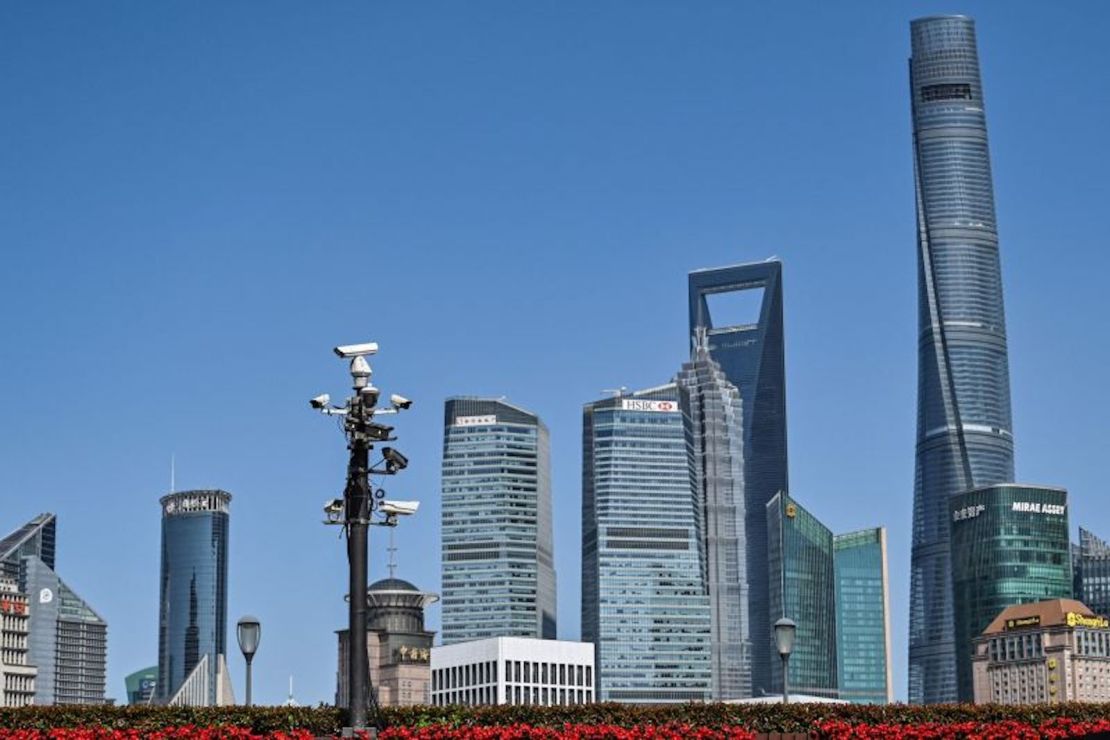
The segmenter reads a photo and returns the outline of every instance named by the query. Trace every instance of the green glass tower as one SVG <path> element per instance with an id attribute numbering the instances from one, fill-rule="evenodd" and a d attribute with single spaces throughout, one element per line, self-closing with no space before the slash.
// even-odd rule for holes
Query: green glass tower
<path id="1" fill-rule="evenodd" d="M 889 586 L 887 560 L 887 540 L 885 528 L 872 528 L 835 536 L 833 544 L 836 599 L 837 666 L 839 698 L 857 703 L 888 703 L 893 701 L 889 609 Z"/>
<path id="2" fill-rule="evenodd" d="M 1066 489 L 1006 483 L 979 488 L 953 495 L 949 500 L 950 544 L 956 637 L 956 671 L 958 698 L 962 701 L 973 701 L 971 642 L 1007 607 L 1018 604 L 1072 597 L 1072 585 Z"/>
<path id="3" fill-rule="evenodd" d="M 834 558 L 834 537 L 829 529 L 785 493 L 779 492 L 766 505 L 768 540 L 770 599 L 770 623 L 789 616 L 797 625 L 794 647 L 789 662 L 790 691 L 795 693 L 837 697 L 837 651 Z M 783 686 L 782 665 L 777 658 L 771 662 L 772 673 L 771 686 L 777 691 Z"/>

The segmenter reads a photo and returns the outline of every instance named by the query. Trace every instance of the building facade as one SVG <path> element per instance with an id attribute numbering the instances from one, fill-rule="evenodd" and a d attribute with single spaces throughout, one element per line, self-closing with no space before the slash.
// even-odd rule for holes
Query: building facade
<path id="1" fill-rule="evenodd" d="M 461 397 L 446 400 L 442 474 L 442 639 L 444 644 L 501 636 L 519 636 L 552 639 L 556 638 L 556 579 L 554 570 L 549 439 L 548 430 L 538 416 L 503 400 Z"/>
<path id="2" fill-rule="evenodd" d="M 704 701 L 711 699 L 711 618 L 701 559 L 702 521 L 693 486 L 693 462 L 676 385 L 670 384 L 585 404 L 583 412 L 583 487 L 582 636 L 596 646 L 598 700 L 637 703 Z"/>
<path id="3" fill-rule="evenodd" d="M 836 615 L 837 681 L 839 698 L 853 702 L 883 704 L 893 702 L 889 592 L 886 528 L 873 528 L 833 536 Z"/>
<path id="4" fill-rule="evenodd" d="M 140 705 L 152 703 L 157 680 L 158 672 L 157 666 L 152 666 L 132 673 L 125 677 L 125 685 L 128 705 Z"/>
<path id="5" fill-rule="evenodd" d="M 226 661 L 229 510 L 231 494 L 221 490 L 191 490 L 162 496 L 159 643 L 159 656 L 156 701 L 160 703 L 217 705 L 225 702 L 224 684 L 230 687 L 220 674 Z M 202 663 L 205 677 L 192 676 Z M 187 682 L 190 686 L 184 694 L 180 692 Z"/>
<path id="6" fill-rule="evenodd" d="M 1002 611 L 973 642 L 974 703 L 1013 704 L 1032 704 L 1070 702 L 1110 702 L 1110 620 L 1093 612 L 1080 602 L 1069 599 L 1057 599 L 1011 606 Z"/>
<path id="7" fill-rule="evenodd" d="M 690 362 L 683 366 L 676 380 L 693 455 L 695 499 L 703 525 L 700 540 L 703 577 L 709 597 L 711 621 L 711 693 L 714 701 L 725 701 L 751 697 L 751 651 L 746 541 L 743 460 L 743 420 L 742 403 L 738 390 L 727 379 L 719 364 L 709 356 L 706 330 L 699 330 Z"/>
<path id="8" fill-rule="evenodd" d="M 28 662 L 28 638 L 30 631 L 30 611 L 27 596 L 19 591 L 16 580 L 0 576 L 0 708 L 16 708 L 30 705 L 34 703 L 36 668 Z"/>
<path id="9" fill-rule="evenodd" d="M 28 661 L 37 668 L 34 704 L 43 706 L 66 704 L 101 704 L 105 702 L 107 652 L 107 622 L 55 572 L 56 536 L 56 517 L 48 513 L 38 516 L 0 541 L 0 572 L 16 581 L 18 590 L 28 597 L 29 616 Z"/>
<path id="10" fill-rule="evenodd" d="M 1013 447 L 1006 331 L 991 171 L 974 21 L 964 16 L 933 16 L 911 22 L 910 94 L 913 125 L 919 300 L 919 352 L 917 430 L 912 541 L 909 654 L 909 700 L 917 704 L 956 700 L 956 653 L 948 544 L 948 501 L 951 494 L 1013 479 Z"/>
<path id="11" fill-rule="evenodd" d="M 432 680 L 432 704 L 439 706 L 458 704 L 474 706 L 499 704 L 551 706 L 593 703 L 596 699 L 594 684 L 594 646 L 588 643 L 528 638 L 506 637 L 487 639 L 432 648 L 431 668 Z"/>
<path id="12" fill-rule="evenodd" d="M 774 259 L 763 262 L 695 271 L 689 274 L 689 311 L 690 337 L 692 344 L 700 331 L 706 332 L 709 356 L 719 364 L 729 382 L 738 389 L 743 405 L 744 502 L 745 510 L 744 545 L 746 561 L 751 643 L 751 691 L 755 695 L 772 692 L 771 667 L 779 659 L 772 646 L 771 625 L 767 620 L 770 607 L 770 586 L 767 573 L 768 545 L 766 506 L 778 492 L 789 490 L 788 480 L 782 274 L 782 263 Z M 730 301 L 755 297 L 758 307 L 744 315 L 730 313 Z"/>
<path id="13" fill-rule="evenodd" d="M 1004 483 L 954 495 L 950 500 L 950 551 L 955 618 L 957 697 L 962 701 L 972 701 L 974 697 L 972 674 L 972 641 L 985 630 L 999 613 L 1013 605 L 1071 597 L 1072 587 L 1067 510 L 1067 492 L 1062 489 Z"/>
<path id="14" fill-rule="evenodd" d="M 768 621 L 772 624 L 783 616 L 792 619 L 797 625 L 793 650 L 788 664 L 790 690 L 803 694 L 837 698 L 837 651 L 834 555 L 834 539 L 831 531 L 787 494 L 779 493 L 765 507 L 768 536 L 768 580 L 771 585 Z M 772 686 L 781 693 L 783 685 L 782 665 L 777 652 L 772 667 Z"/>
<path id="15" fill-rule="evenodd" d="M 1110 615 L 1110 545 L 1081 526 L 1079 532 L 1079 544 L 1072 546 L 1072 557 L 1074 584 L 1074 597 L 1085 604 L 1097 614 Z"/>
<path id="16" fill-rule="evenodd" d="M 380 706 L 387 707 L 427 704 L 431 702 L 431 651 L 435 633 L 425 629 L 425 607 L 439 600 L 437 595 L 421 591 L 407 581 L 391 577 L 370 585 L 367 591 L 367 645 L 371 685 Z M 338 630 L 338 664 L 336 702 L 341 707 L 349 707 L 348 666 L 349 630 Z"/>

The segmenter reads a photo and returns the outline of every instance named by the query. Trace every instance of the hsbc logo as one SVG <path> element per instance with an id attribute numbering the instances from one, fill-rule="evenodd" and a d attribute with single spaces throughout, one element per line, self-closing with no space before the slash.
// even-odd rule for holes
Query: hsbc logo
<path id="1" fill-rule="evenodd" d="M 657 400 L 622 399 L 621 409 L 624 410 L 654 412 L 675 413 L 679 411 L 678 405 L 675 401 Z"/>

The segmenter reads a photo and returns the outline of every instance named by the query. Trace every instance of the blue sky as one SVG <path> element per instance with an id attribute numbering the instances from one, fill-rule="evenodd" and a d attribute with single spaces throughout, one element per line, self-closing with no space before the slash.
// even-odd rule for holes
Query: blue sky
<path id="1" fill-rule="evenodd" d="M 417 401 L 397 425 L 411 467 L 388 486 L 392 497 L 422 499 L 425 509 L 397 531 L 401 577 L 438 589 L 438 492 L 443 398 L 453 394 L 500 394 L 543 415 L 552 434 L 560 637 L 579 637 L 580 408 L 605 388 L 646 386 L 669 379 L 686 355 L 685 275 L 690 269 L 780 256 L 784 261 L 791 493 L 836 531 L 884 524 L 890 531 L 896 683 L 903 697 L 916 385 L 916 302 L 911 147 L 907 88 L 908 20 L 934 12 L 965 12 L 977 17 L 998 205 L 1010 344 L 1018 478 L 1069 487 L 1072 521 L 1107 535 L 1106 418 L 1108 223 L 1109 6 L 1102 3 L 1039 4 L 615 2 L 13 3 L 0 4 L 0 337 L 0 530 L 12 529 L 42 510 L 58 513 L 59 571 L 110 621 L 109 696 L 123 697 L 123 675 L 156 661 L 159 508 L 176 454 L 178 488 L 217 486 L 233 492 L 229 623 L 249 611 L 265 623 L 255 668 L 257 701 L 281 702 L 291 673 L 303 704 L 332 699 L 336 664 L 334 631 L 345 620 L 343 546 L 320 522 L 320 506 L 342 487 L 344 446 L 333 425 L 308 410 L 308 397 L 345 391 L 346 369 L 328 351 L 336 343 L 377 340 L 376 383 Z M 384 536 L 372 541 L 373 576 L 384 575 Z M 230 662 L 241 688 L 242 660 L 235 650 Z"/>

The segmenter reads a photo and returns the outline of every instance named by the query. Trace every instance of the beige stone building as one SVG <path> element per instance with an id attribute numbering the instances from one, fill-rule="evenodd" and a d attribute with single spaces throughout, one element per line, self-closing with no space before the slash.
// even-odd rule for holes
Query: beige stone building
<path id="1" fill-rule="evenodd" d="M 371 684 L 381 706 L 402 706 L 431 703 L 431 650 L 435 632 L 424 630 L 424 611 L 426 606 L 438 600 L 437 595 L 421 591 L 407 581 L 391 577 L 374 583 L 368 588 L 367 641 Z M 339 630 L 338 638 L 337 706 L 348 706 L 347 630 Z"/>
<path id="2" fill-rule="evenodd" d="M 1057 599 L 1012 606 L 1002 611 L 974 642 L 972 663 L 975 702 L 1011 704 L 1047 703 L 1074 701 L 1087 702 L 1110 702 L 1110 619 L 1093 614 L 1083 603 L 1069 599 Z"/>
<path id="3" fill-rule="evenodd" d="M 29 606 L 27 596 L 19 592 L 15 582 L 6 578 L 0 578 L 0 707 L 18 707 L 32 705 L 34 697 L 37 668 L 28 664 Z"/>

